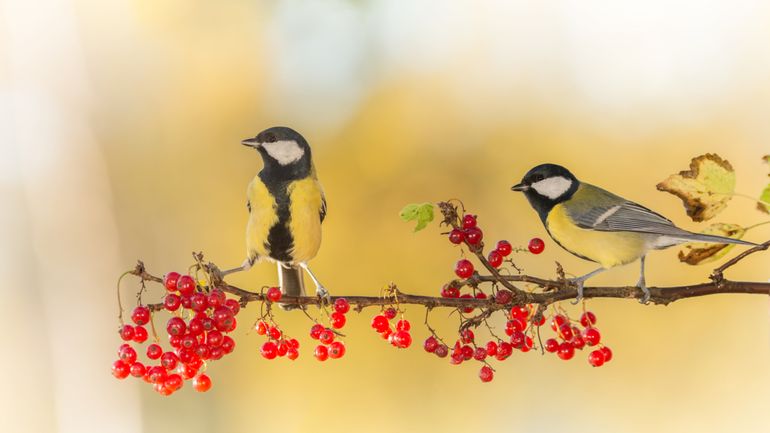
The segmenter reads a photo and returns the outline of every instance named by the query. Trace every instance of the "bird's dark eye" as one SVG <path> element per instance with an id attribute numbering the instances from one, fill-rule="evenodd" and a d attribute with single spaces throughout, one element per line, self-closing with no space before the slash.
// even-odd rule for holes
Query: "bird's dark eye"
<path id="1" fill-rule="evenodd" d="M 270 143 L 272 143 L 276 141 L 276 137 L 274 134 L 270 133 L 267 133 L 265 137 L 265 142 Z"/>
<path id="2" fill-rule="evenodd" d="M 544 176 L 541 174 L 536 174 L 531 177 L 531 183 L 535 183 L 540 181 L 544 179 Z"/>

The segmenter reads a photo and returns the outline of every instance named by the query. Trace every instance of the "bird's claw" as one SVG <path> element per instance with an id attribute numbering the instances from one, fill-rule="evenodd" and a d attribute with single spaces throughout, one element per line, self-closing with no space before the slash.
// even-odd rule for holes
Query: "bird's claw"
<path id="1" fill-rule="evenodd" d="M 576 287 L 577 291 L 577 297 L 572 301 L 570 301 L 572 305 L 576 305 L 582 301 L 584 294 L 584 286 L 585 280 L 581 278 L 575 278 L 573 279 L 567 280 Z"/>
<path id="2" fill-rule="evenodd" d="M 643 295 L 639 302 L 644 305 L 649 304 L 651 296 L 651 294 L 648 288 L 644 285 L 638 285 L 637 287 L 641 289 L 643 291 Z"/>
<path id="3" fill-rule="evenodd" d="M 330 304 L 330 294 L 328 290 L 327 290 L 322 286 L 318 286 L 316 290 L 316 294 L 321 300 L 322 305 L 325 304 Z"/>

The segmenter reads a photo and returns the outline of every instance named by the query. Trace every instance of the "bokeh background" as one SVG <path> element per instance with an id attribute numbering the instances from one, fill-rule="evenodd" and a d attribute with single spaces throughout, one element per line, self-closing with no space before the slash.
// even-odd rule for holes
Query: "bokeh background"
<path id="1" fill-rule="evenodd" d="M 590 368 L 583 353 L 567 364 L 553 356 L 520 353 L 499 365 L 493 383 L 480 383 L 475 362 L 455 367 L 420 350 L 427 331 L 416 325 L 412 350 L 393 350 L 368 328 L 373 309 L 349 317 L 346 358 L 321 364 L 310 356 L 309 322 L 300 313 L 277 313 L 286 331 L 300 337 L 304 350 L 298 361 L 265 361 L 256 353 L 262 339 L 247 329 L 259 312 L 253 305 L 241 313 L 235 353 L 209 367 L 215 388 L 199 395 L 189 387 L 167 399 L 136 379 L 114 380 L 109 368 L 118 346 L 115 280 L 141 258 L 155 274 L 186 269 L 195 250 L 224 267 L 241 263 L 244 255 L 245 187 L 262 163 L 238 142 L 272 124 L 292 125 L 308 138 L 330 204 L 323 245 L 313 269 L 334 293 L 375 295 L 391 280 L 408 292 L 437 295 L 459 254 L 434 227 L 417 234 L 397 217 L 404 203 L 459 198 L 479 217 L 488 241 L 505 238 L 518 246 L 546 233 L 524 199 L 508 190 L 531 166 L 547 161 L 567 165 L 580 177 L 655 208 L 688 229 L 703 228 L 687 219 L 678 200 L 653 186 L 703 152 L 718 152 L 737 168 L 739 192 L 756 197 L 769 179 L 760 157 L 770 151 L 770 4 L 764 1 L 442 1 L 332 0 L 328 1 L 0 0 L 0 215 L 2 288 L 0 417 L 4 432 L 488 431 L 599 432 L 689 431 L 708 432 L 767 432 L 770 379 L 768 300 L 761 297 L 716 296 L 645 308 L 632 301 L 598 300 L 589 303 L 616 358 L 602 369 Z M 683 266 L 672 249 L 649 257 L 648 281 L 655 286 L 703 281 L 711 268 Z M 516 261 L 530 273 L 552 277 L 556 259 L 574 274 L 586 273 L 593 266 L 567 254 L 548 239 L 542 256 L 521 255 Z M 748 225 L 767 220 L 749 200 L 737 198 L 718 220 Z M 731 278 L 767 281 L 769 258 L 757 255 L 730 270 Z M 232 278 L 233 283 L 254 289 L 275 282 L 274 266 L 264 265 Z M 594 283 L 627 284 L 636 282 L 636 264 L 601 275 Z M 436 310 L 431 321 L 446 336 L 457 326 L 457 318 Z M 761 228 L 746 236 L 758 242 L 770 238 L 770 228 Z M 407 317 L 420 324 L 425 310 L 410 306 Z M 130 304 L 138 285 L 125 283 L 123 300 Z"/>

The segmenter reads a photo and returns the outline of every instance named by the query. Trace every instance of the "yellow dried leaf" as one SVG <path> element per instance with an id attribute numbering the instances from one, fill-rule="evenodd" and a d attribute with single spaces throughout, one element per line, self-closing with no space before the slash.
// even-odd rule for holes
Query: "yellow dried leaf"
<path id="1" fill-rule="evenodd" d="M 757 209 L 765 213 L 770 213 L 770 205 L 766 204 L 770 202 L 770 184 L 768 184 L 761 193 L 759 199 L 760 203 L 757 203 Z M 770 164 L 770 155 L 766 155 L 762 158 L 765 163 Z M 770 177 L 770 174 L 767 175 Z"/>
<path id="2" fill-rule="evenodd" d="M 680 261 L 693 265 L 703 264 L 715 261 L 726 255 L 732 248 L 735 244 L 725 244 L 703 243 L 688 243 L 683 249 L 679 251 L 678 256 Z M 742 238 L 745 232 L 744 228 L 736 224 L 716 223 L 711 225 L 701 232 L 702 234 L 716 235 L 738 239 Z"/>
<path id="3" fill-rule="evenodd" d="M 724 209 L 732 196 L 735 186 L 735 173 L 729 162 L 714 154 L 705 154 L 692 159 L 689 170 L 672 175 L 656 186 L 658 190 L 671 193 L 682 199 L 687 213 L 694 221 L 705 221 L 711 219 Z"/>

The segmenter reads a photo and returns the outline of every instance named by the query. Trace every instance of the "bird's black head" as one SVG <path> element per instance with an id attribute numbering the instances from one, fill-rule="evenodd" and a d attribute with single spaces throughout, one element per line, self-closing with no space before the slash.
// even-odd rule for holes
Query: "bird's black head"
<path id="1" fill-rule="evenodd" d="M 579 182 L 572 173 L 565 168 L 561 166 L 553 164 L 542 164 L 531 169 L 523 178 L 520 184 L 514 185 L 511 189 L 515 191 L 523 192 L 532 206 L 538 213 L 544 222 L 550 209 L 557 204 L 567 200 L 573 195 L 579 186 Z"/>
<path id="2" fill-rule="evenodd" d="M 256 137 L 243 140 L 242 144 L 256 149 L 263 158 L 265 170 L 274 175 L 284 178 L 300 178 L 308 176 L 312 169 L 311 151 L 307 142 L 301 134 L 288 127 L 273 127 L 260 132 Z"/>

